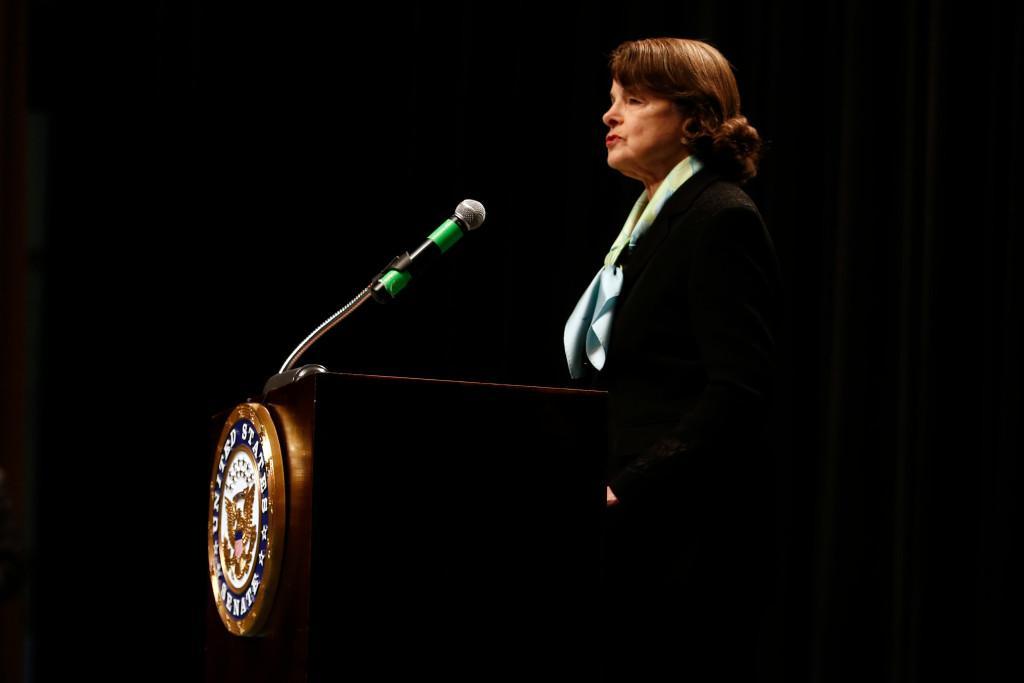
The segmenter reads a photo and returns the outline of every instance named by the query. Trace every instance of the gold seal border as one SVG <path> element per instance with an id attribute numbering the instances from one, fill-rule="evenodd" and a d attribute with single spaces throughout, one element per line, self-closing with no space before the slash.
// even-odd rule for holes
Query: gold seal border
<path id="1" fill-rule="evenodd" d="M 267 408 L 259 403 L 243 403 L 235 407 L 227 418 L 217 441 L 210 480 L 207 535 L 208 561 L 213 599 L 222 622 L 230 633 L 241 636 L 252 636 L 260 634 L 273 607 L 273 599 L 283 561 L 284 538 L 286 526 L 285 489 L 283 455 L 278 434 L 272 418 Z M 239 421 L 247 418 L 257 429 L 263 451 L 267 475 L 269 524 L 267 550 L 264 562 L 264 572 L 255 600 L 248 614 L 243 619 L 235 619 L 220 600 L 215 558 L 216 548 L 212 542 L 213 516 L 213 497 L 223 445 L 232 427 Z"/>

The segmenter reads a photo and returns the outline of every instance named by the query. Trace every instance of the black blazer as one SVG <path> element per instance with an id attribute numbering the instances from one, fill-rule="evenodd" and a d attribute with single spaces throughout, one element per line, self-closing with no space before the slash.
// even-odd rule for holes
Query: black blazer
<path id="1" fill-rule="evenodd" d="M 595 383 L 608 389 L 609 433 L 608 482 L 622 502 L 686 494 L 685 488 L 705 486 L 724 465 L 746 456 L 760 427 L 771 384 L 774 343 L 780 296 L 780 272 L 772 242 L 755 204 L 741 188 L 705 167 L 682 185 L 668 201 L 632 253 L 620 256 L 624 279 L 611 330 L 606 364 Z"/>

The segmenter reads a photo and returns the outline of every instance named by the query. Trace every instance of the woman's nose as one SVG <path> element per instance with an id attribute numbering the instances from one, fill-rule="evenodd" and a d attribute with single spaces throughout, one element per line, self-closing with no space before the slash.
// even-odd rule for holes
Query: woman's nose
<path id="1" fill-rule="evenodd" d="M 617 111 L 616 107 L 614 104 L 603 114 L 602 119 L 603 123 L 608 127 L 611 128 L 620 123 L 621 123 L 621 117 Z"/>

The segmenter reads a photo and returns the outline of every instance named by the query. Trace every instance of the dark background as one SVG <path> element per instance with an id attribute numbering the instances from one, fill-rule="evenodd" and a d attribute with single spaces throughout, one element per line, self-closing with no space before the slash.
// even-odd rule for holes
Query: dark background
<path id="1" fill-rule="evenodd" d="M 11 482 L 29 572 L 20 595 L 2 605 L 3 675 L 46 681 L 67 666 L 200 678 L 206 593 L 205 508 L 212 449 L 206 439 L 209 417 L 254 393 L 308 331 L 357 293 L 396 253 L 415 247 L 467 196 L 485 203 L 488 222 L 390 306 L 365 307 L 305 357 L 335 369 L 566 385 L 561 328 L 641 188 L 605 167 L 601 118 L 608 99 L 607 54 L 623 39 L 660 35 L 695 37 L 714 43 L 735 65 L 745 113 L 770 145 L 759 176 L 748 185 L 772 233 L 784 272 L 788 318 L 780 334 L 779 397 L 774 411 L 776 482 L 779 581 L 769 620 L 778 639 L 765 673 L 794 681 L 1020 680 L 1020 419 L 1022 110 L 1024 10 L 1009 3 L 899 2 L 579 3 L 556 10 L 554 3 L 367 5 L 139 0 L 123 4 L 6 0 L 0 3 L 0 159 L 3 466 Z"/>

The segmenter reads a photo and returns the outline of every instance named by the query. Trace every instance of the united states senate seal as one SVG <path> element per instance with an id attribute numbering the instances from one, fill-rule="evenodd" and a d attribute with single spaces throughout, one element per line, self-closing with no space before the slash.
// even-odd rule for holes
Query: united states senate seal
<path id="1" fill-rule="evenodd" d="M 237 406 L 227 418 L 217 444 L 210 484 L 208 539 L 209 572 L 215 605 L 223 623 L 231 633 L 242 636 L 258 635 L 266 625 L 283 557 L 285 522 L 285 480 L 280 442 L 271 415 L 265 406 L 255 403 L 245 403 Z"/>

